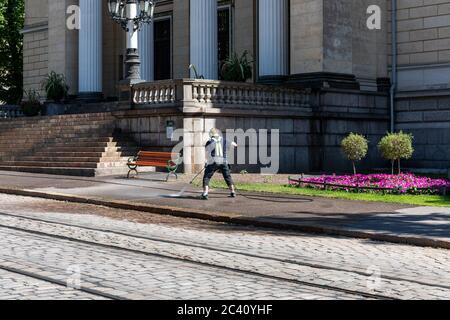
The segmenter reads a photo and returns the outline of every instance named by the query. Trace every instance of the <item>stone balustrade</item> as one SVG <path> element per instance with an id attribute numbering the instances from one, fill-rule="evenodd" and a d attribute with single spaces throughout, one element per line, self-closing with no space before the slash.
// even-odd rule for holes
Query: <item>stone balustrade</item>
<path id="1" fill-rule="evenodd" d="M 311 94 L 306 91 L 266 85 L 257 85 L 250 83 L 227 82 L 223 81 L 203 80 L 183 79 L 181 80 L 173 80 L 149 82 L 138 83 L 133 86 L 133 101 L 135 105 L 145 105 L 186 104 L 202 106 L 203 105 L 216 105 L 223 106 L 227 105 L 254 106 L 306 107 L 310 105 Z"/>

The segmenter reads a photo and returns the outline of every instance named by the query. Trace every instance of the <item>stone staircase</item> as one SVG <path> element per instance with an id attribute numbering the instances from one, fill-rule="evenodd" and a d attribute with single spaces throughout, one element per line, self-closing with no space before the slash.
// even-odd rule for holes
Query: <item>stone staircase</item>
<path id="1" fill-rule="evenodd" d="M 22 118 L 7 120 L 0 120 L 0 170 L 78 176 L 101 176 L 121 174 L 128 172 L 126 164 L 129 157 L 135 155 L 138 149 L 136 143 L 129 137 L 115 130 L 115 118 L 109 113 L 89 113 L 48 117 Z"/>

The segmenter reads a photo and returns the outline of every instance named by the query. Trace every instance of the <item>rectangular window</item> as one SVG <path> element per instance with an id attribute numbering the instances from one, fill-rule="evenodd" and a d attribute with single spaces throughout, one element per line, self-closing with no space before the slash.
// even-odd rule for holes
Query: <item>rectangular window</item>
<path id="1" fill-rule="evenodd" d="M 219 61 L 223 61 L 229 57 L 231 48 L 231 17 L 230 6 L 219 8 L 218 13 L 218 45 Z"/>
<path id="2" fill-rule="evenodd" d="M 232 14 L 231 5 L 223 5 L 218 8 L 218 53 L 219 69 L 221 66 L 223 61 L 227 59 L 230 55 L 232 51 Z"/>
<path id="3" fill-rule="evenodd" d="M 171 74 L 172 64 L 171 66 L 172 56 L 171 29 L 171 18 L 162 18 L 154 21 L 154 80 L 164 80 L 172 78 Z"/>

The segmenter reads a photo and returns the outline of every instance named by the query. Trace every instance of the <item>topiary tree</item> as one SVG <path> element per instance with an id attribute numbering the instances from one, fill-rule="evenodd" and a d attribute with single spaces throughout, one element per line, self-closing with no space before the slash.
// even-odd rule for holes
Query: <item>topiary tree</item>
<path id="1" fill-rule="evenodd" d="M 341 147 L 343 152 L 350 161 L 352 161 L 354 174 L 357 175 L 356 166 L 356 162 L 363 159 L 367 156 L 368 148 L 368 140 L 364 136 L 354 133 L 350 133 L 347 137 L 343 139 L 341 143 Z"/>
<path id="2" fill-rule="evenodd" d="M 401 159 L 410 159 L 414 153 L 413 142 L 413 136 L 410 134 L 404 133 L 401 131 L 398 133 L 389 133 L 384 137 L 381 140 L 378 145 L 378 147 L 383 157 L 384 158 L 391 161 L 392 174 L 394 174 L 394 167 L 395 161 L 398 161 L 398 174 L 401 174 Z"/>

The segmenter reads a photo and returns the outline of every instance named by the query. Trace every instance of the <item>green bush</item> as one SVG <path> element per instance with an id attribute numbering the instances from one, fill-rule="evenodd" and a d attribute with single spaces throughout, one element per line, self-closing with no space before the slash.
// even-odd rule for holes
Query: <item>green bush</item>
<path id="1" fill-rule="evenodd" d="M 226 81 L 241 82 L 245 82 L 252 77 L 252 67 L 253 61 L 249 61 L 248 57 L 249 55 L 248 51 L 244 51 L 240 58 L 237 54 L 238 53 L 234 53 L 224 61 L 223 61 L 221 69 L 221 79 Z"/>
<path id="2" fill-rule="evenodd" d="M 398 161 L 398 173 L 401 174 L 401 159 L 410 159 L 414 153 L 413 142 L 413 136 L 410 134 L 406 134 L 401 131 L 398 133 L 389 133 L 384 137 L 381 140 L 378 145 L 378 147 L 383 157 L 384 158 L 391 161 L 392 174 L 394 174 L 394 167 L 395 161 Z"/>
<path id="3" fill-rule="evenodd" d="M 57 72 L 52 71 L 47 75 L 42 84 L 43 88 L 46 92 L 47 98 L 48 100 L 52 100 L 58 103 L 62 101 L 67 96 L 69 88 L 66 82 L 64 75 L 55 73 Z"/>
<path id="4" fill-rule="evenodd" d="M 368 152 L 368 140 L 364 136 L 354 133 L 350 133 L 347 137 L 342 140 L 341 145 L 342 150 L 346 157 L 351 161 L 352 161 L 354 174 L 356 175 L 356 161 L 360 161 L 366 157 Z"/>
<path id="5" fill-rule="evenodd" d="M 29 90 L 24 92 L 24 95 L 23 100 L 21 103 L 22 112 L 27 116 L 36 116 L 40 114 L 41 110 L 40 96 L 38 92 L 37 91 L 33 89 L 29 89 Z"/>

